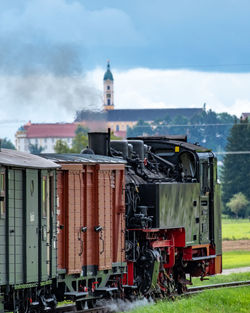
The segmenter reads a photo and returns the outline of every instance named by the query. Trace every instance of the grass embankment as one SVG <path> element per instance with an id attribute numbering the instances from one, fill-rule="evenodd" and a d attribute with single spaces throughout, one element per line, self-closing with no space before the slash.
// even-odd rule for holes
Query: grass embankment
<path id="1" fill-rule="evenodd" d="M 245 272 L 247 273 L 234 273 L 227 275 L 218 275 L 211 277 L 209 277 L 209 280 L 205 280 L 201 281 L 200 278 L 193 278 L 192 281 L 193 285 L 190 287 L 195 286 L 202 286 L 214 284 L 225 283 L 239 281 L 245 281 L 250 280 L 250 272 Z"/>
<path id="2" fill-rule="evenodd" d="M 250 251 L 227 251 L 229 252 L 224 252 L 222 258 L 223 269 L 227 269 L 245 267 L 250 266 Z"/>
<path id="3" fill-rule="evenodd" d="M 174 302 L 167 301 L 163 301 L 153 304 L 137 308 L 130 312 L 135 313 L 177 313 L 205 313 L 209 312 L 218 313 L 237 313 L 241 312 L 249 313 L 250 293 L 250 287 L 243 287 L 241 288 L 226 289 L 214 290 L 209 290 L 202 293 L 193 297 L 178 300 Z"/>
<path id="4" fill-rule="evenodd" d="M 250 220 L 248 219 L 222 219 L 222 239 L 225 240 L 242 240 L 249 239 L 250 241 Z"/>

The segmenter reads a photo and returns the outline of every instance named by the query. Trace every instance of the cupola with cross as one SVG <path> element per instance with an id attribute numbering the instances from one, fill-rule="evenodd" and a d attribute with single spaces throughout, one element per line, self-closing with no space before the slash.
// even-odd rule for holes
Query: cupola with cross
<path id="1" fill-rule="evenodd" d="M 114 108 L 114 96 L 113 83 L 114 81 L 112 73 L 110 70 L 110 63 L 108 59 L 107 64 L 107 69 L 104 75 L 104 80 L 103 78 L 104 84 L 104 110 L 113 110 Z"/>

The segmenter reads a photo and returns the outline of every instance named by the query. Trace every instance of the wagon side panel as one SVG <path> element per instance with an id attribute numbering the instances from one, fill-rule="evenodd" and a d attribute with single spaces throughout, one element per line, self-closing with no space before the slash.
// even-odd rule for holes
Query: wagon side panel
<path id="1" fill-rule="evenodd" d="M 68 177 L 68 200 L 67 229 L 68 237 L 67 235 L 68 243 L 68 247 L 67 251 L 68 253 L 67 258 L 68 262 L 67 267 L 69 274 L 81 273 L 81 243 L 80 239 L 81 219 L 80 220 L 81 214 L 81 194 L 80 190 L 81 180 L 81 165 L 77 170 L 75 165 L 73 170 L 69 170 Z"/>
<path id="2" fill-rule="evenodd" d="M 124 248 L 125 242 L 125 185 L 124 166 L 122 165 L 114 171 L 114 182 L 112 186 L 113 188 L 113 234 L 112 238 L 113 242 L 113 263 L 120 262 L 125 262 L 125 246 Z"/>
<path id="3" fill-rule="evenodd" d="M 81 234 L 81 238 L 83 246 L 82 261 L 83 264 L 89 273 L 98 265 L 98 261 L 97 257 L 98 255 L 97 246 L 98 242 L 95 230 L 94 229 L 97 224 L 97 213 L 96 206 L 97 200 L 96 196 L 95 175 L 95 166 L 91 165 L 83 165 L 82 184 L 82 226 L 87 228 L 85 232 Z"/>

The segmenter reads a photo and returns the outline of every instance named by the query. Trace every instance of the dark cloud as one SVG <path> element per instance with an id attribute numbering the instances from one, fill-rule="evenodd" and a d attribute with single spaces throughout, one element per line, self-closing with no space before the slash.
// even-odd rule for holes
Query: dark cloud
<path id="1" fill-rule="evenodd" d="M 248 36 L 250 29 L 250 21 L 249 17 L 250 7 L 250 2 L 247 0 L 211 0 L 207 1 L 195 0 L 156 0 L 152 1 L 138 0 L 129 0 L 125 1 L 109 0 L 100 1 L 96 0 L 84 2 L 88 10 L 99 10 L 104 6 L 118 8 L 129 15 L 135 26 L 138 31 L 142 32 L 147 41 L 147 46 L 139 46 L 135 49 L 128 47 L 125 53 L 118 49 L 112 52 L 111 57 L 120 65 L 128 67 L 144 66 L 152 68 L 185 68 L 206 71 L 239 72 L 250 72 L 249 56 L 250 52 L 250 42 Z M 119 53 L 120 59 L 117 56 Z"/>
<path id="2" fill-rule="evenodd" d="M 93 66 L 93 50 L 100 52 L 107 47 L 121 47 L 119 48 L 131 47 L 144 44 L 144 40 L 134 26 L 129 16 L 123 11 L 116 8 L 103 8 L 100 10 L 87 10 L 82 3 L 77 1 L 55 0 L 33 0 L 31 1 L 19 1 L 23 4 L 18 6 L 4 4 L 0 4 L 0 70 L 6 72 L 13 72 L 24 71 L 31 72 L 46 71 L 61 75 L 66 75 L 88 69 Z M 105 62 L 107 56 L 105 56 L 102 62 Z"/>
<path id="3" fill-rule="evenodd" d="M 4 70 L 24 68 L 28 70 L 47 70 L 56 73 L 67 73 L 76 71 L 77 66 L 89 70 L 98 65 L 103 64 L 109 57 L 118 68 L 126 68 L 142 66 L 153 68 L 186 68 L 198 70 L 213 71 L 246 72 L 250 71 L 250 65 L 248 61 L 250 52 L 250 44 L 248 37 L 250 30 L 250 22 L 249 18 L 250 2 L 246 0 L 219 0 L 201 1 L 179 0 L 175 1 L 165 0 L 129 0 L 125 1 L 109 0 L 52 0 L 22 0 L 18 1 L 4 1 L 0 3 L 0 69 Z M 75 62 L 69 64 L 65 63 L 65 71 L 60 65 L 65 55 L 76 54 Z"/>

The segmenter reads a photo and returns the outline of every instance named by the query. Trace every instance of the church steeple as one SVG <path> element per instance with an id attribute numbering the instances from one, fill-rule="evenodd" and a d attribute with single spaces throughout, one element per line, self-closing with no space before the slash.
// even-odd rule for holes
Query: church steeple
<path id="1" fill-rule="evenodd" d="M 113 87 L 113 83 L 114 81 L 112 73 L 110 70 L 110 63 L 108 59 L 107 64 L 107 69 L 104 75 L 104 80 L 103 78 L 104 84 L 104 110 L 113 110 L 114 108 L 114 101 L 113 92 L 114 94 Z"/>

